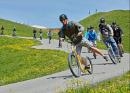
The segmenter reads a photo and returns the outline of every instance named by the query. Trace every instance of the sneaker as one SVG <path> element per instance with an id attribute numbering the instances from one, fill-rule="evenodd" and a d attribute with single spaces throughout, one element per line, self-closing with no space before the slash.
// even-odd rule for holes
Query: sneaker
<path id="1" fill-rule="evenodd" d="M 103 56 L 103 58 L 107 61 L 108 61 L 108 57 L 107 56 Z"/>
<path id="2" fill-rule="evenodd" d="M 85 68 L 85 70 L 90 69 L 90 66 L 88 65 L 86 66 L 85 66 L 84 70 Z"/>

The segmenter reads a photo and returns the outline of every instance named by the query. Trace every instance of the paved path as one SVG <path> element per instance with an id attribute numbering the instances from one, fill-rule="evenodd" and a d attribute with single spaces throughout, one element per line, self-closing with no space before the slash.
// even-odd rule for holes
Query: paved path
<path id="1" fill-rule="evenodd" d="M 93 57 L 91 53 L 88 53 L 87 56 L 89 56 L 91 58 L 94 68 L 93 74 L 91 75 L 84 75 L 79 78 L 74 78 L 70 72 L 69 70 L 64 71 L 50 75 L 39 78 L 34 79 L 21 82 L 16 83 L 3 86 L 0 86 L 0 93 L 57 93 L 57 92 L 62 90 L 72 85 L 73 80 L 78 80 L 84 82 L 90 82 L 88 83 L 92 84 L 96 82 L 99 82 L 103 80 L 109 79 L 113 77 L 118 76 L 128 71 L 129 71 L 130 64 L 129 59 L 130 55 L 126 53 L 125 52 L 123 59 L 122 57 L 122 62 L 115 65 L 114 63 L 113 65 L 110 59 L 109 60 L 107 63 L 101 56 L 97 56 L 97 60 L 93 59 Z M 32 48 L 43 49 L 55 49 L 63 51 L 69 52 L 69 49 L 70 45 L 66 43 L 63 44 L 64 48 L 58 48 L 58 41 L 56 40 L 52 40 L 51 44 L 48 44 L 48 40 L 46 39 L 40 42 L 42 42 L 42 45 L 37 46 L 33 46 Z M 85 56 L 86 48 L 83 48 L 82 55 Z M 31 37 L 27 39 L 32 39 Z M 104 51 L 103 51 L 104 53 L 106 52 Z"/>

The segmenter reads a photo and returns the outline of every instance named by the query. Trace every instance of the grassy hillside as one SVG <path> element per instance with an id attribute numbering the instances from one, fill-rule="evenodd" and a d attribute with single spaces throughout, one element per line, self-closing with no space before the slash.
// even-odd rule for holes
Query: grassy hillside
<path id="1" fill-rule="evenodd" d="M 130 18 L 129 20 L 130 14 L 130 10 L 113 10 L 115 11 L 105 12 L 100 12 L 90 16 L 80 21 L 80 22 L 85 28 L 85 29 L 91 25 L 94 26 L 96 31 L 98 31 L 98 26 L 100 18 L 103 17 L 105 18 L 107 23 L 110 24 L 114 21 L 116 21 L 116 22 L 122 29 L 124 33 L 123 42 L 124 47 L 125 51 L 130 52 L 129 44 L 130 44 L 129 42 L 130 38 L 129 39 L 130 35 Z M 102 43 L 98 43 L 98 47 L 102 48 L 104 47 Z"/>
<path id="2" fill-rule="evenodd" d="M 26 36 L 32 36 L 32 27 L 22 24 L 17 23 L 10 21 L 2 19 L 0 19 L 0 27 L 3 25 L 5 29 L 4 31 L 4 35 L 5 34 L 11 35 L 12 33 L 13 27 L 15 26 L 16 27 L 16 31 L 17 35 Z"/>
<path id="3" fill-rule="evenodd" d="M 32 27 L 28 25 L 18 23 L 3 19 L 0 19 L 0 29 L 2 25 L 4 26 L 5 30 L 4 29 L 4 34 L 8 35 L 12 35 L 12 31 L 14 26 L 16 27 L 16 32 L 17 36 L 33 36 L 33 32 L 32 34 L 33 30 L 33 27 Z M 47 34 L 48 30 L 46 29 L 42 29 L 43 33 L 43 38 L 47 38 Z M 58 32 L 53 32 L 53 38 L 57 38 L 57 35 L 56 37 L 57 33 Z M 37 32 L 37 37 L 39 37 L 39 30 L 41 29 L 36 29 L 38 33 Z"/>

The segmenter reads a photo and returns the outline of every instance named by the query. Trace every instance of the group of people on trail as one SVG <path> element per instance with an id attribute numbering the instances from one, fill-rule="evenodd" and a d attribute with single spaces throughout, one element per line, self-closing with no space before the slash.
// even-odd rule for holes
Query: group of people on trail
<path id="1" fill-rule="evenodd" d="M 33 32 L 33 38 L 36 39 L 37 37 L 37 31 L 34 27 Z M 42 35 L 43 33 L 41 28 L 39 31 L 39 37 L 41 41 L 42 39 Z"/>
<path id="2" fill-rule="evenodd" d="M 3 25 L 2 24 L 0 31 L 1 29 L 0 35 L 4 35 L 5 34 L 4 31 L 5 29 Z M 12 36 L 16 36 L 16 27 L 14 26 L 12 30 Z"/>
<path id="3" fill-rule="evenodd" d="M 53 35 L 51 29 L 49 29 L 48 33 L 47 31 L 47 36 L 49 40 L 49 45 L 51 43 L 52 35 Z M 39 37 L 41 41 L 43 38 L 43 32 L 41 28 L 39 31 Z M 37 30 L 35 29 L 33 29 L 33 38 L 36 39 L 37 37 Z"/>
<path id="4" fill-rule="evenodd" d="M 102 39 L 104 43 L 106 46 L 107 47 L 108 47 L 108 43 L 110 43 L 116 56 L 119 58 L 120 58 L 119 48 L 121 48 L 122 53 L 124 52 L 123 49 L 122 40 L 123 32 L 119 26 L 115 24 L 117 23 L 116 22 L 112 22 L 112 24 L 111 25 L 107 24 L 104 18 L 101 18 L 100 21 L 99 27 L 99 31 L 100 31 L 102 35 Z M 119 44 L 120 47 L 118 47 Z M 120 56 L 123 57 L 122 55 Z"/>
<path id="5" fill-rule="evenodd" d="M 37 31 L 34 27 L 33 32 L 33 38 L 36 39 L 37 37 Z M 43 33 L 41 28 L 39 31 L 39 37 L 41 41 L 43 38 Z"/>
<path id="6" fill-rule="evenodd" d="M 78 55 L 78 56 L 82 57 L 81 56 L 82 45 L 84 45 L 90 50 L 93 52 L 94 52 L 101 55 L 106 61 L 108 61 L 108 57 L 101 52 L 97 47 L 93 46 L 93 44 L 96 45 L 97 35 L 96 31 L 95 31 L 93 26 L 89 26 L 91 27 L 87 28 L 87 31 L 84 36 L 84 33 L 83 35 L 84 27 L 80 24 L 76 22 L 70 21 L 69 21 L 67 16 L 65 14 L 61 14 L 59 17 L 59 19 L 63 26 L 61 28 L 59 34 L 58 32 L 60 40 L 60 41 L 64 40 L 66 37 L 70 39 L 72 43 L 76 46 L 76 51 Z M 117 25 L 115 28 L 115 22 L 112 26 L 106 23 L 104 18 L 101 18 L 100 21 L 99 26 L 99 30 L 102 36 L 102 39 L 106 46 L 107 48 L 107 42 L 110 42 L 116 55 L 116 56 L 120 58 L 119 55 L 117 44 L 116 42 L 120 43 L 121 45 L 121 37 L 122 31 L 119 36 L 115 34 L 116 33 L 118 33 L 117 28 L 118 30 L 120 29 Z M 86 68 L 87 68 L 86 62 L 83 62 Z M 115 38 L 118 40 L 120 41 L 116 41 Z M 118 39 L 116 38 L 119 37 Z"/>
<path id="7" fill-rule="evenodd" d="M 48 43 L 49 41 L 49 45 L 51 43 L 52 35 L 53 35 L 51 29 L 49 29 L 48 33 L 47 31 L 47 36 L 49 40 Z M 4 35 L 5 33 L 4 34 L 5 30 L 5 27 L 2 25 L 0 29 L 0 35 Z M 12 30 L 12 35 L 14 38 L 17 34 L 16 33 L 17 29 L 16 31 L 16 26 L 14 26 Z M 33 38 L 36 39 L 37 37 L 37 31 L 34 27 L 33 29 Z M 43 32 L 41 28 L 39 31 L 39 37 L 41 41 L 43 38 Z"/>

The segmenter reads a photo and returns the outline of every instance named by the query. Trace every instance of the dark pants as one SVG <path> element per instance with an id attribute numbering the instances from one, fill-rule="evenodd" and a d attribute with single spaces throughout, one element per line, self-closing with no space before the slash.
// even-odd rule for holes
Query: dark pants
<path id="1" fill-rule="evenodd" d="M 114 41 L 115 40 L 117 44 L 121 44 L 122 40 L 122 38 L 120 37 L 114 37 Z"/>
<path id="2" fill-rule="evenodd" d="M 36 34 L 35 32 L 33 37 L 34 37 L 35 40 L 36 38 Z"/>
<path id="3" fill-rule="evenodd" d="M 49 36 L 48 35 L 49 41 L 49 45 L 51 42 L 51 38 L 53 37 Z"/>

